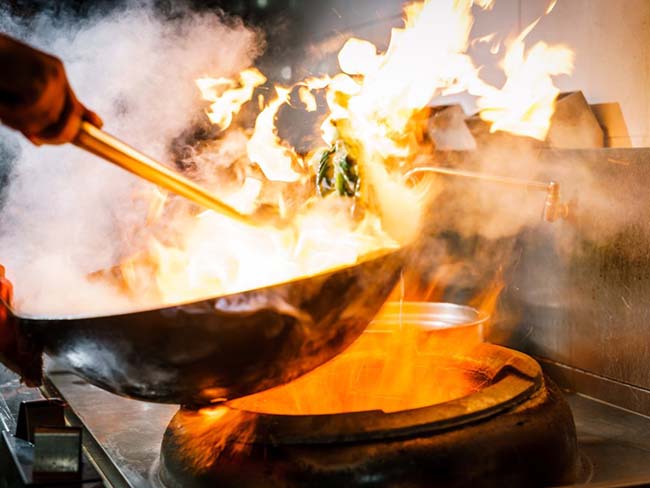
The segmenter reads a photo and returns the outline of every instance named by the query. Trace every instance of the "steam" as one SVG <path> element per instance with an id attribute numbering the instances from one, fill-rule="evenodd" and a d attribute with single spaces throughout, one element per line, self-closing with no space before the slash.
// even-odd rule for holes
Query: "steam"
<path id="1" fill-rule="evenodd" d="M 73 18 L 54 23 L 46 13 L 34 19 L 27 28 L 4 13 L 0 17 L 0 29 L 61 58 L 79 99 L 103 117 L 106 129 L 160 160 L 168 160 L 171 141 L 190 125 L 203 106 L 194 83 L 200 76 L 232 76 L 250 65 L 260 51 L 261 42 L 257 32 L 232 19 L 227 21 L 213 13 L 202 14 L 187 12 L 173 20 L 162 20 L 151 7 L 134 4 L 105 17 L 88 19 L 82 24 Z M 147 186 L 130 175 L 71 146 L 36 148 L 15 133 L 2 129 L 0 136 L 6 148 L 15 155 L 7 187 L 2 189 L 4 203 L 0 216 L 0 258 L 15 286 L 17 309 L 27 312 L 65 313 L 73 302 L 109 312 L 126 299 L 100 283 L 88 285 L 87 274 L 114 264 L 128 243 L 119 234 L 126 223 L 143 221 L 147 211 L 146 202 L 133 197 L 139 190 L 146 191 Z"/>
<path id="2" fill-rule="evenodd" d="M 134 303 L 102 279 L 89 284 L 88 275 L 112 267 L 145 246 L 166 255 L 161 261 L 168 269 L 154 277 L 144 262 L 138 265 L 147 274 L 134 294 L 143 299 L 156 297 L 155 286 L 171 295 L 182 289 L 187 300 L 198 296 L 205 279 L 218 289 L 224 282 L 241 290 L 296 277 L 298 273 L 351 262 L 381 240 L 405 242 L 417 231 L 420 202 L 416 195 L 390 180 L 380 167 L 372 174 L 372 185 L 379 190 L 382 221 L 367 220 L 365 232 L 356 234 L 339 198 L 320 200 L 300 225 L 313 228 L 302 245 L 302 255 L 270 253 L 274 246 L 282 248 L 282 237 L 257 229 L 251 233 L 216 215 L 144 229 L 150 211 L 152 187 L 120 170 L 72 147 L 35 148 L 18 136 L 3 130 L 1 137 L 16 155 L 0 218 L 0 258 L 16 288 L 17 307 L 24 312 L 62 313 L 83 307 L 85 313 L 111 312 Z M 74 19 L 54 25 L 46 14 L 32 21 L 29 31 L 5 15 L 0 28 L 62 58 L 80 99 L 104 118 L 108 130 L 158 159 L 170 160 L 169 147 L 179 148 L 178 137 L 195 125 L 206 104 L 201 100 L 194 79 L 237 78 L 242 70 L 251 66 L 262 46 L 258 33 L 231 19 L 226 22 L 219 15 L 187 12 L 173 20 L 164 20 L 148 6 L 133 6 L 111 16 L 91 19 L 81 25 Z M 445 178 L 433 185 L 437 198 L 431 203 L 429 236 L 423 237 L 416 262 L 419 268 L 436 267 L 436 262 L 457 263 L 437 234 L 440 230 L 453 230 L 465 237 L 479 236 L 498 249 L 502 240 L 515 238 L 523 228 L 538 225 L 545 195 Z M 278 202 L 273 183 L 263 189 L 246 164 L 247 137 L 243 128 L 233 127 L 219 140 L 180 147 L 190 153 L 180 159 L 210 188 L 227 188 L 229 182 L 214 168 L 230 169 L 242 192 L 231 203 Z M 539 155 L 539 146 L 496 136 L 487 145 L 478 140 L 478 149 L 471 156 L 478 172 L 545 181 L 548 175 Z M 252 257 L 235 271 L 209 258 L 217 255 L 240 256 L 243 248 Z M 494 254 L 477 249 L 474 257 L 485 257 L 475 268 L 494 268 Z M 181 248 L 199 259 L 189 267 L 185 255 L 173 255 L 178 242 Z M 386 90 L 379 89 L 369 100 L 372 109 L 385 98 Z M 586 183 L 590 173 L 563 175 Z M 185 275 L 189 283 L 177 283 L 174 277 L 191 268 Z M 142 244 L 151 235 L 161 244 L 153 246 Z M 292 202 L 283 202 L 288 207 L 302 205 L 300 195 Z M 268 282 L 260 282 L 261 269 L 269 275 Z M 464 52 L 458 69 L 468 68 Z M 271 123 L 267 135 L 277 138 Z M 445 163 L 434 159 L 423 164 Z M 469 78 L 478 81 L 478 71 Z"/>

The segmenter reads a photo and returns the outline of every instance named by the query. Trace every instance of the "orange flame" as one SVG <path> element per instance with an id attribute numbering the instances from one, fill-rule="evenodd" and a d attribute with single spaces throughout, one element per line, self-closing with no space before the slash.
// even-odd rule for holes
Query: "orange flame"
<path id="1" fill-rule="evenodd" d="M 419 303 L 389 303 L 358 340 L 343 353 L 326 364 L 288 384 L 195 412 L 181 410 L 169 427 L 175 434 L 182 453 L 191 465 L 200 468 L 208 467 L 219 460 L 221 456 L 241 453 L 250 448 L 257 424 L 257 414 L 296 415 L 315 415 L 377 410 L 387 413 L 433 405 L 465 396 L 480 389 L 491 380 L 475 369 L 463 364 L 462 359 L 483 339 L 479 323 L 445 329 L 421 312 Z"/>
<path id="2" fill-rule="evenodd" d="M 358 340 L 343 353 L 319 368 L 285 385 L 229 402 L 230 406 L 247 411 L 289 415 L 312 415 L 374 410 L 391 412 L 433 405 L 464 396 L 480 388 L 483 380 L 453 367 L 454 357 L 461 356 L 483 340 L 479 325 L 444 329 L 428 329 L 424 317 L 417 312 L 418 304 L 413 304 L 413 311 L 405 303 L 403 311 L 399 311 L 400 303 L 389 303 Z"/>
<path id="3" fill-rule="evenodd" d="M 295 181 L 300 177 L 292 168 L 293 164 L 298 158 L 294 151 L 280 142 L 275 125 L 275 119 L 281 106 L 288 102 L 291 89 L 275 87 L 277 97 L 264 108 L 257 118 L 253 135 L 249 140 L 247 146 L 248 155 L 251 162 L 258 164 L 269 180 L 290 182 Z"/>
<path id="4" fill-rule="evenodd" d="M 410 242 L 418 232 L 424 197 L 420 188 L 410 188 L 403 180 L 402 171 L 409 158 L 421 150 L 412 120 L 437 96 L 465 91 L 478 97 L 481 117 L 491 123 L 491 130 L 507 131 L 544 139 L 558 92 L 552 77 L 570 71 L 574 57 L 568 48 L 537 43 L 527 52 L 523 41 L 536 24 L 532 24 L 509 45 L 502 64 L 507 80 L 501 89 L 486 84 L 468 53 L 473 22 L 472 8 L 491 9 L 492 0 L 427 0 L 408 4 L 404 10 L 404 26 L 392 30 L 389 47 L 383 53 L 367 40 L 350 38 L 339 52 L 340 74 L 302 80 L 292 87 L 275 87 L 275 95 L 265 101 L 258 95 L 260 110 L 252 131 L 242 127 L 232 127 L 234 116 L 248 102 L 255 99 L 255 89 L 267 80 L 255 67 L 242 71 L 236 79 L 204 78 L 196 81 L 204 98 L 211 102 L 207 117 L 223 130 L 218 139 L 202 146 L 202 164 L 211 165 L 204 173 L 234 172 L 237 176 L 214 188 L 224 200 L 247 214 L 264 207 L 292 221 L 289 229 L 243 226 L 211 212 L 196 214 L 159 195 L 154 195 L 147 222 L 165 219 L 173 230 L 174 239 L 161 236 L 160 226 L 153 232 L 144 249 L 123 264 L 120 283 L 136 297 L 148 296 L 170 303 L 250 289 L 321 272 L 330 267 L 354 263 L 366 253 Z M 328 111 L 320 130 L 325 145 L 342 144 L 346 149 L 348 159 L 357 165 L 360 180 L 359 199 L 338 197 L 335 193 L 325 198 L 315 196 L 314 181 L 322 152 L 315 151 L 306 161 L 278 134 L 278 115 L 295 88 L 307 112 L 317 110 L 316 92 L 324 93 Z"/>
<path id="5" fill-rule="evenodd" d="M 492 90 L 477 101 L 481 118 L 491 123 L 491 132 L 499 130 L 544 140 L 549 129 L 555 101 L 560 92 L 553 84 L 551 76 L 571 73 L 573 68 L 573 52 L 562 46 L 549 46 L 543 42 L 538 42 L 526 53 L 524 39 L 536 25 L 536 20 L 519 35 L 509 47 L 502 65 L 508 79 L 501 90 Z"/>
<path id="6" fill-rule="evenodd" d="M 212 123 L 218 126 L 223 130 L 227 129 L 231 124 L 234 116 L 241 108 L 245 103 L 251 100 L 255 88 L 266 82 L 266 78 L 258 69 L 251 68 L 240 72 L 238 83 L 231 79 L 225 78 L 205 78 L 197 79 L 196 83 L 199 88 L 204 99 L 212 102 L 207 113 L 209 118 Z"/>
<path id="7" fill-rule="evenodd" d="M 187 460 L 187 465 L 196 469 L 209 467 L 219 460 L 220 454 L 237 454 L 245 451 L 248 446 L 247 442 L 254 433 L 255 427 L 254 416 L 223 406 L 208 407 L 197 411 L 185 410 L 179 411 L 172 421 L 169 427 L 175 434 L 180 455 Z"/>

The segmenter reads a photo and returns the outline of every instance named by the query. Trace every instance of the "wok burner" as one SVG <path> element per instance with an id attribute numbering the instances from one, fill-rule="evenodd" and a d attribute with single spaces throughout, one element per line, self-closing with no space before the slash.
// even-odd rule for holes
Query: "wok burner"
<path id="1" fill-rule="evenodd" d="M 49 365 L 46 396 L 64 398 L 66 423 L 83 431 L 85 453 L 109 486 L 208 487 L 219 486 L 256 487 L 347 486 L 384 487 L 536 486 L 565 485 L 586 477 L 578 471 L 576 432 L 570 408 L 558 389 L 544 376 L 537 362 L 522 353 L 482 342 L 482 328 L 486 319 L 468 308 L 451 305 L 405 303 L 397 310 L 384 310 L 383 319 L 374 321 L 355 344 L 324 366 L 281 387 L 198 410 L 151 404 L 115 396 L 87 384 L 68 372 Z M 38 390 L 22 391 L 16 378 L 0 388 L 0 398 L 8 401 L 7 417 L 0 402 L 0 420 L 12 426 L 20 399 L 42 400 Z"/>
<path id="2" fill-rule="evenodd" d="M 420 352 L 412 372 L 419 381 L 419 392 L 414 389 L 401 410 L 396 398 L 370 397 L 368 385 L 381 380 L 375 372 L 382 367 L 360 370 L 354 362 L 362 357 L 366 364 L 369 357 L 360 353 L 358 342 L 350 351 L 317 371 L 314 388 L 310 389 L 310 374 L 300 379 L 301 385 L 288 385 L 202 411 L 183 409 L 176 413 L 164 434 L 157 477 L 162 484 L 169 487 L 242 486 L 292 487 L 305 486 L 543 486 L 569 484 L 575 480 L 578 455 L 575 428 L 570 409 L 558 390 L 542 373 L 538 364 L 528 356 L 499 346 L 479 343 L 444 356 Z M 333 401 L 325 382 L 320 389 L 316 385 L 328 376 L 341 382 L 356 381 L 358 395 Z M 336 410 L 348 407 L 355 411 Z M 374 383 L 375 391 L 382 385 Z"/>

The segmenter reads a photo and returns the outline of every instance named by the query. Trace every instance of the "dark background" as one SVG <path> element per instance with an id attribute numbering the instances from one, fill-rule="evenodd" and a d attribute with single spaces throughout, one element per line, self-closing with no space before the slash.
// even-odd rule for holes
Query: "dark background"
<path id="1" fill-rule="evenodd" d="M 390 27 L 400 23 L 403 2 L 399 0 L 184 0 L 153 0 L 141 4 L 153 6 L 154 15 L 171 20 L 185 15 L 189 12 L 216 12 L 221 14 L 226 22 L 242 22 L 260 29 L 264 34 L 266 48 L 263 55 L 257 60 L 256 65 L 269 79 L 269 86 L 276 82 L 287 85 L 309 76 L 335 72 L 338 66 L 336 55 L 346 39 L 353 35 L 370 40 L 381 49 L 386 47 L 390 34 Z M 0 15 L 8 14 L 16 21 L 29 27 L 30 22 L 37 17 L 46 14 L 52 25 L 60 23 L 65 29 L 90 19 L 96 19 L 123 11 L 125 7 L 140 4 L 135 0 L 0 0 Z M 6 138 L 0 138 L 0 205 L 6 180 L 6 175 L 16 148 L 9 146 Z M 280 117 L 290 117 L 282 125 L 296 128 L 311 124 L 300 119 L 301 115 L 292 114 L 299 119 L 292 120 L 291 110 L 284 106 Z M 310 146 L 312 141 L 305 141 L 304 134 L 280 134 L 298 146 Z"/>
<path id="2" fill-rule="evenodd" d="M 261 27 L 265 31 L 268 41 L 267 55 L 282 56 L 288 49 L 303 48 L 309 44 L 322 41 L 334 35 L 367 30 L 372 26 L 399 19 L 403 2 L 399 0 L 252 0 L 153 0 L 151 3 L 158 15 L 171 18 L 182 15 L 189 10 L 223 12 L 225 17 L 232 15 L 242 18 L 247 24 Z M 76 17 L 80 19 L 110 14 L 128 5 L 138 4 L 132 0 L 5 0 L 4 2 L 12 16 L 22 18 L 27 23 L 31 17 L 46 11 L 51 17 L 53 22 Z M 388 31 L 384 28 L 383 41 L 387 40 Z M 373 42 L 382 40 L 372 38 Z"/>

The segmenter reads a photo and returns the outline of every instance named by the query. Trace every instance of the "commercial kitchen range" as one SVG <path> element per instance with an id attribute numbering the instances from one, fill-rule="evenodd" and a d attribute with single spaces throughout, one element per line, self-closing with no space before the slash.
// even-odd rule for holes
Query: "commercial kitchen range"
<path id="1" fill-rule="evenodd" d="M 43 387 L 27 388 L 14 373 L 0 366 L 0 487 L 45 486 L 121 487 L 286 486 L 445 486 L 572 486 L 623 487 L 650 486 L 650 211 L 650 159 L 649 138 L 627 131 L 620 90 L 595 97 L 612 103 L 591 103 L 589 80 L 582 72 L 584 94 L 573 87 L 559 95 L 546 139 L 492 132 L 479 116 L 468 116 L 453 96 L 425 110 L 424 136 L 430 150 L 406 174 L 419 181 L 435 174 L 444 187 L 429 204 L 424 227 L 390 305 L 399 312 L 378 317 L 352 346 L 320 369 L 275 390 L 209 406 L 159 404 L 122 397 L 93 386 L 56 361 L 46 357 Z M 400 2 L 327 2 L 312 11 L 305 1 L 189 2 L 201 10 L 227 9 L 270 28 L 267 53 L 258 63 L 270 77 L 287 81 L 300 74 L 331 70 L 340 39 L 355 35 L 375 41 L 401 20 Z M 578 3 L 511 1 L 501 8 L 496 2 L 497 25 L 477 23 L 487 32 L 518 24 L 520 32 L 539 12 L 573 14 Z M 402 316 L 417 320 L 432 313 L 467 315 L 438 331 L 402 328 Z M 309 150 L 309 138 L 296 142 L 297 150 Z M 175 16 L 173 5 L 161 2 L 166 15 Z M 394 383 L 374 370 L 393 371 Z M 582 41 L 578 54 L 592 56 Z M 640 10 L 650 23 L 650 9 Z M 295 404 L 286 400 L 302 392 Z M 399 394 L 390 391 L 399 382 Z"/>
<path id="2" fill-rule="evenodd" d="M 54 370 L 49 376 L 52 387 L 48 387 L 49 391 L 68 402 L 67 418 L 71 425 L 83 426 L 85 462 L 91 459 L 99 468 L 101 476 L 93 469 L 88 476 L 88 481 L 80 486 L 137 487 L 159 486 L 156 477 L 162 438 L 169 422 L 178 409 L 174 406 L 150 404 L 117 397 L 85 383 L 72 374 Z M 648 467 L 650 420 L 645 416 L 580 393 L 565 391 L 564 395 L 571 407 L 577 429 L 581 468 L 577 485 L 600 486 L 646 486 L 650 479 L 650 468 Z M 42 392 L 18 386 L 18 379 L 4 371 L 2 391 L 3 396 L 2 415 L 3 430 L 15 430 L 19 402 L 43 399 Z M 5 450 L 2 465 L 6 486 L 39 486 L 21 484 L 16 477 L 12 463 L 8 463 L 7 454 Z M 510 461 L 523 463 L 527 460 L 514 458 Z M 499 484 L 485 483 L 489 486 L 504 486 Z"/>
<path id="3" fill-rule="evenodd" d="M 430 410 L 421 418 L 401 417 L 394 425 L 353 414 L 350 420 L 333 419 L 295 424 L 270 421 L 262 454 L 251 453 L 246 465 L 236 455 L 225 464 L 229 486 L 259 485 L 259 479 L 284 479 L 288 458 L 311 467 L 291 478 L 291 486 L 335 484 L 337 472 L 345 483 L 354 480 L 360 486 L 378 486 L 397 473 L 417 486 L 429 486 L 430 467 L 445 473 L 439 486 L 485 485 L 490 486 L 519 485 L 518 470 L 542 469 L 535 479 L 542 480 L 552 471 L 574 463 L 576 485 L 607 486 L 643 486 L 650 482 L 650 401 L 645 364 L 647 291 L 650 280 L 649 253 L 625 253 L 622 246 L 643 247 L 647 209 L 637 206 L 650 182 L 650 153 L 643 149 L 603 149 L 589 150 L 543 150 L 542 155 L 568 195 L 580 195 L 570 180 L 562 180 L 563 166 L 587 165 L 594 170 L 617 206 L 603 208 L 582 200 L 571 221 L 543 222 L 515 237 L 516 259 L 486 339 L 530 354 L 538 363 L 524 364 L 505 348 L 507 358 L 488 349 L 485 355 L 496 369 L 494 383 L 509 392 L 486 411 L 491 397 L 481 398 L 479 407 L 465 405 L 461 415 L 477 415 L 458 422 L 459 410 L 448 414 Z M 41 390 L 23 387 L 15 375 L 3 370 L 2 393 L 2 427 L 8 440 L 17 429 L 21 401 L 62 398 L 67 423 L 82 430 L 86 486 L 195 486 L 175 467 L 174 452 L 183 450 L 183 417 L 177 406 L 154 404 L 118 397 L 93 386 L 49 362 L 45 386 Z M 572 452 L 559 398 L 541 410 L 534 400 L 542 375 L 534 369 L 539 362 L 546 376 L 560 387 L 575 422 L 578 452 Z M 579 233 L 594 216 L 599 223 L 624 220 L 631 223 L 609 247 L 593 246 Z M 21 470 L 16 470 L 16 456 L 26 479 L 30 479 L 33 453 L 25 459 L 3 450 L 3 472 L 6 479 L 20 486 Z M 559 232 L 581 242 L 569 260 L 551 244 Z M 373 460 L 382 441 L 390 445 L 379 464 L 365 464 L 367 452 L 350 454 L 350 441 L 355 447 L 372 445 Z M 453 283 L 446 283 L 443 301 L 463 302 L 476 291 Z M 456 252 L 471 261 L 477 241 L 463 242 L 454 235 Z M 442 442 L 444 447 L 432 444 L 429 451 L 412 451 L 408 441 L 412 438 Z M 208 468 L 196 486 L 211 486 L 215 479 Z M 297 453 L 283 450 L 283 442 L 307 446 Z M 50 439 L 66 455 L 65 444 L 56 436 Z M 495 475 L 477 481 L 474 471 Z M 167 465 L 161 481 L 161 449 Z M 355 438 L 355 432 L 365 429 L 366 437 Z M 33 482 L 47 484 L 53 482 L 46 477 Z M 479 182 L 485 192 L 493 183 Z M 533 196 L 539 206 L 545 198 Z M 310 455 L 308 448 L 321 445 Z M 244 473 L 257 473 L 252 478 L 244 477 Z M 510 415 L 521 415 L 509 423 Z M 23 421 L 31 416 L 23 411 Z M 508 368 L 497 365 L 504 360 Z"/>

